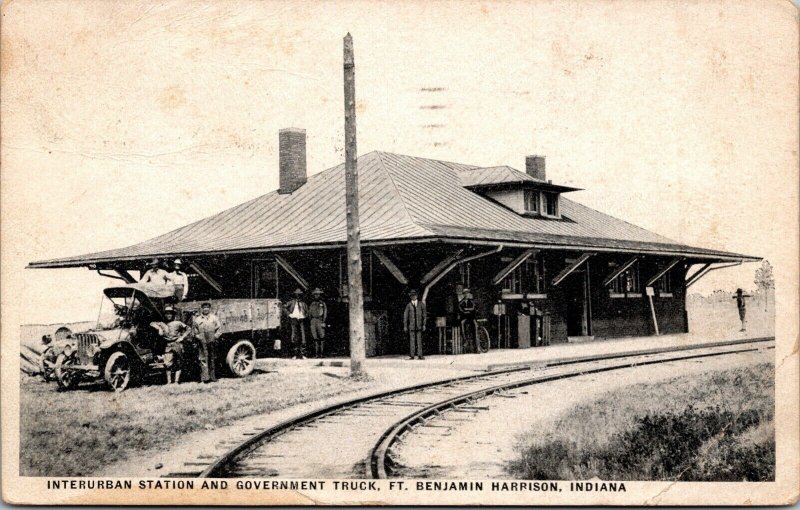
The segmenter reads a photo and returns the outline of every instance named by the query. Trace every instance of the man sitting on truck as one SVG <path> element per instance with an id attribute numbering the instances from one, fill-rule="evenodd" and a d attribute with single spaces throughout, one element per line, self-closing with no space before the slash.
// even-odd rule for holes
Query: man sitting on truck
<path id="1" fill-rule="evenodd" d="M 140 283 L 155 285 L 166 285 L 169 281 L 168 273 L 161 268 L 159 259 L 155 258 L 148 263 L 148 270 L 141 276 Z"/>
<path id="2" fill-rule="evenodd" d="M 176 258 L 173 262 L 173 271 L 167 274 L 167 281 L 175 286 L 175 299 L 182 301 L 187 297 L 189 289 L 188 275 L 182 270 L 182 262 L 180 258 Z"/>

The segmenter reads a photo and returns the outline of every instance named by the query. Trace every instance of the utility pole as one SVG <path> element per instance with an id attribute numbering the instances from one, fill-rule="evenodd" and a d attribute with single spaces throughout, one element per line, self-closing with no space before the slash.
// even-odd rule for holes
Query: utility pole
<path id="1" fill-rule="evenodd" d="M 347 33 L 343 41 L 344 58 L 345 148 L 346 209 L 347 227 L 347 259 L 349 294 L 348 304 L 349 312 L 349 333 L 351 376 L 358 377 L 367 376 L 364 369 L 365 353 L 365 341 L 360 237 L 356 129 L 355 89 L 353 45 L 351 34 Z"/>

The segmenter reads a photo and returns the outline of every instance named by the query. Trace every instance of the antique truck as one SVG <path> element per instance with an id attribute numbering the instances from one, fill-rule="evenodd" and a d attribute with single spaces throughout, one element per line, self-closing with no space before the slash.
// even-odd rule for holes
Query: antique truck
<path id="1" fill-rule="evenodd" d="M 136 283 L 105 288 L 99 317 L 111 317 L 104 325 L 100 319 L 94 329 L 77 333 L 60 331 L 63 342 L 54 364 L 55 377 L 60 388 L 73 389 L 82 381 L 104 380 L 115 391 L 122 391 L 135 382 L 143 380 L 156 373 L 164 373 L 164 365 L 157 346 L 164 344 L 152 323 L 164 321 L 164 306 L 171 305 L 180 312 L 179 319 L 190 325 L 194 314 L 199 313 L 201 302 L 176 302 L 174 287 L 170 285 L 155 286 Z M 243 377 L 251 373 L 255 365 L 257 354 L 256 346 L 261 339 L 269 337 L 270 331 L 280 327 L 281 303 L 276 299 L 211 299 L 212 311 L 221 321 L 221 336 L 217 342 L 217 361 L 235 377 Z"/>

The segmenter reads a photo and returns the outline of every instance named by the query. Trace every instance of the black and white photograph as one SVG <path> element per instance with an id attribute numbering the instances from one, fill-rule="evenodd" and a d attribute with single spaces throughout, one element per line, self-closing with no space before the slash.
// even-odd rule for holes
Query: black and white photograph
<path id="1" fill-rule="evenodd" d="M 18 0 L 2 5 L 1 179 L 3 500 L 11 504 L 308 505 L 792 505 L 800 493 L 798 426 L 798 10 L 791 1 L 685 2 L 619 0 L 499 2 L 262 1 Z"/>

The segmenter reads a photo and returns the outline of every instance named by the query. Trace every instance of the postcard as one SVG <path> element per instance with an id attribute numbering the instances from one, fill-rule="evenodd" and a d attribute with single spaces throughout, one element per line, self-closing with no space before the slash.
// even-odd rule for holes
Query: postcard
<path id="1" fill-rule="evenodd" d="M 800 493 L 799 343 L 798 9 L 791 1 L 683 2 L 620 0 L 409 2 L 281 1 L 16 0 L 2 4 L 0 225 L 2 325 L 2 495 L 6 503 L 41 505 L 788 505 Z"/>

